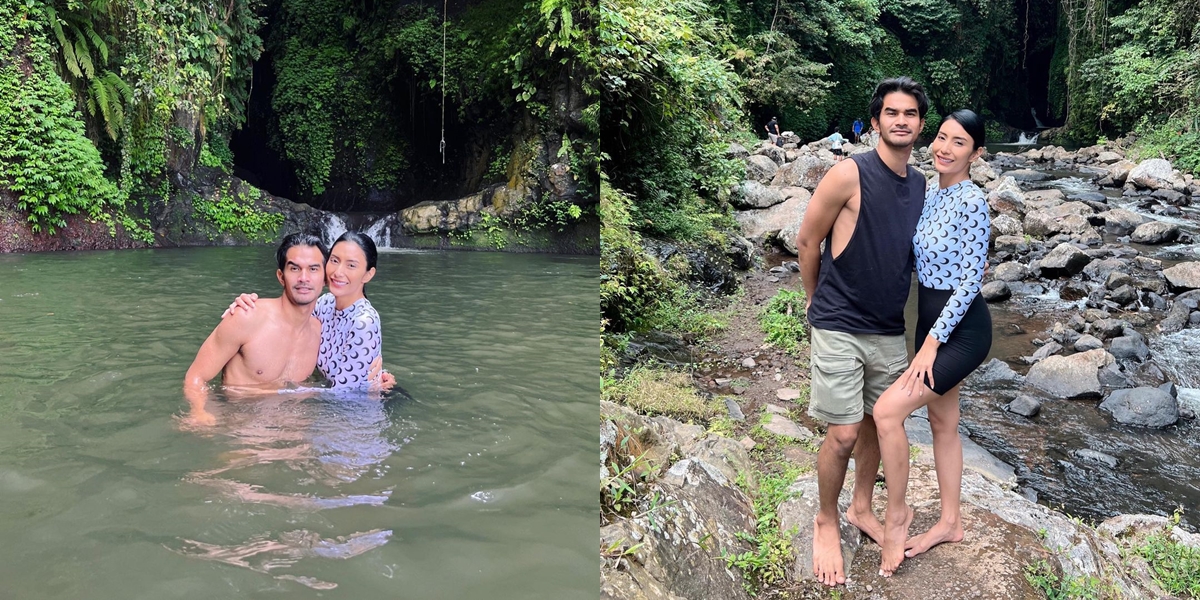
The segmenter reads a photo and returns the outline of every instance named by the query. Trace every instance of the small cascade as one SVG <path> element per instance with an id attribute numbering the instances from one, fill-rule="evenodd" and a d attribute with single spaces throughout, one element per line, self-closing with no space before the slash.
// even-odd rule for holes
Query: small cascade
<path id="1" fill-rule="evenodd" d="M 1035 122 L 1036 129 L 1045 129 L 1047 128 L 1040 120 L 1037 115 L 1036 108 L 1031 107 L 1031 113 Z"/>
<path id="2" fill-rule="evenodd" d="M 1200 329 L 1185 329 L 1178 332 L 1166 335 L 1152 337 L 1149 344 L 1155 361 L 1162 370 L 1177 386 L 1189 388 L 1200 388 L 1200 362 L 1197 358 L 1200 354 Z"/>
<path id="3" fill-rule="evenodd" d="M 348 230 L 348 226 L 341 216 L 334 213 L 326 213 L 326 217 L 323 222 L 321 228 L 321 233 L 323 241 L 327 247 L 332 246 L 335 240 Z"/>
<path id="4" fill-rule="evenodd" d="M 378 248 L 392 248 L 392 229 L 391 225 L 392 217 L 389 215 L 381 218 L 374 222 L 366 229 L 364 233 L 373 240 Z"/>
<path id="5" fill-rule="evenodd" d="M 1032 145 L 1036 144 L 1040 133 L 1034 133 L 1032 137 L 1028 137 L 1025 132 L 1021 132 L 1017 141 L 1015 144 L 1020 145 Z"/>

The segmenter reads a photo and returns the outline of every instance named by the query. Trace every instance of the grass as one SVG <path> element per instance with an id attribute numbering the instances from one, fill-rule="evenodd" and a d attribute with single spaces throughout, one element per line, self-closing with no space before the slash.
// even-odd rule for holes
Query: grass
<path id="1" fill-rule="evenodd" d="M 1050 565 L 1044 559 L 1026 567 L 1025 576 L 1030 585 L 1042 593 L 1049 600 L 1104 600 L 1111 597 L 1107 591 L 1103 589 L 1100 580 L 1094 577 L 1082 577 L 1070 578 L 1060 577 Z"/>
<path id="2" fill-rule="evenodd" d="M 780 531 L 778 511 L 780 505 L 797 494 L 788 490 L 801 473 L 800 469 L 785 464 L 779 473 L 756 473 L 757 487 L 753 494 L 753 509 L 756 521 L 754 533 L 739 532 L 737 536 L 752 545 L 752 549 L 738 554 L 727 553 L 723 555 L 728 565 L 740 569 L 752 590 L 784 581 L 793 557 L 791 539 L 795 532 L 795 527 L 787 531 Z M 743 478 L 739 477 L 739 483 L 744 482 Z M 750 495 L 752 490 L 744 488 Z"/>
<path id="3" fill-rule="evenodd" d="M 759 314 L 759 324 L 766 335 L 765 342 L 781 348 L 790 355 L 797 356 L 802 352 L 802 342 L 806 336 L 805 317 L 805 297 L 802 291 L 784 289 L 779 291 L 768 302 L 766 306 Z"/>
<path id="4" fill-rule="evenodd" d="M 1153 571 L 1156 582 L 1166 591 L 1174 595 L 1185 598 L 1200 599 L 1200 549 L 1192 548 L 1174 541 L 1165 533 L 1148 535 L 1136 553 L 1147 561 Z"/>
<path id="5" fill-rule="evenodd" d="M 603 400 L 621 403 L 640 413 L 650 415 L 667 415 L 687 422 L 699 420 L 707 422 L 720 414 L 721 409 L 716 402 L 702 398 L 693 386 L 689 374 L 640 365 L 630 370 L 623 379 L 606 382 L 601 391 Z"/>

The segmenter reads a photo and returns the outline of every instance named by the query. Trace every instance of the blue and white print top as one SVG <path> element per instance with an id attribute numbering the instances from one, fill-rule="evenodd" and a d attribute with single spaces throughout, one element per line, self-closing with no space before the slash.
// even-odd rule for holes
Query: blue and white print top
<path id="1" fill-rule="evenodd" d="M 370 366 L 381 353 L 381 335 L 379 314 L 365 297 L 343 310 L 336 310 L 334 296 L 327 292 L 318 299 L 314 314 L 322 323 L 320 348 L 318 358 L 318 366 L 322 373 L 337 387 L 353 386 L 358 387 L 367 385 Z"/>
<path id="2" fill-rule="evenodd" d="M 988 206 L 984 192 L 968 179 L 940 190 L 936 185 L 929 187 L 913 241 L 918 278 L 921 285 L 929 288 L 954 291 L 929 333 L 941 343 L 945 343 L 980 292 L 987 257 L 990 229 Z"/>

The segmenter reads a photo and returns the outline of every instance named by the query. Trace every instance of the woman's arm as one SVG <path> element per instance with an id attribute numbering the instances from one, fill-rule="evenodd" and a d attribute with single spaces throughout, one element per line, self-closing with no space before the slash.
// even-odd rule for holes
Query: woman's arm
<path id="1" fill-rule="evenodd" d="M 945 343 L 953 331 L 962 320 L 971 304 L 980 293 L 987 257 L 987 248 L 990 230 L 990 222 L 986 200 L 977 189 L 973 189 L 958 210 L 958 215 L 961 225 L 958 231 L 959 239 L 946 241 L 958 245 L 961 250 L 961 276 L 958 285 L 930 331 L 930 336 L 941 343 Z"/>

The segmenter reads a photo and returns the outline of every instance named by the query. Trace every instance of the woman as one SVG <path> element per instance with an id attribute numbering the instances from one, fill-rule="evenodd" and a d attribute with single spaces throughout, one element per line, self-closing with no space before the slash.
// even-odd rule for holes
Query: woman
<path id="1" fill-rule="evenodd" d="M 348 231 L 340 236 L 332 246 L 325 268 L 325 276 L 329 291 L 318 299 L 313 313 L 322 323 L 321 341 L 317 366 L 334 387 L 370 387 L 390 389 L 395 382 L 394 376 L 382 371 L 380 318 L 365 295 L 365 286 L 376 274 L 377 250 L 372 238 L 361 233 Z M 252 309 L 258 294 L 241 294 L 222 316 L 228 316 L 237 307 Z"/>
<path id="2" fill-rule="evenodd" d="M 969 178 L 970 165 L 984 152 L 985 136 L 983 122 L 973 111 L 963 109 L 949 115 L 942 124 L 931 148 L 939 178 L 937 187 L 930 186 L 913 241 L 919 281 L 916 354 L 909 368 L 878 400 L 873 414 L 879 437 L 888 497 L 880 574 L 890 576 L 905 558 L 915 556 L 942 542 L 958 542 L 964 537 L 960 517 L 962 447 L 958 432 L 960 382 L 983 362 L 991 346 L 991 320 L 986 304 L 979 293 L 986 264 L 990 225 L 986 195 Z M 915 409 L 926 405 L 933 436 L 935 464 L 941 500 L 941 517 L 931 530 L 906 542 L 912 512 L 905 502 L 909 463 L 909 447 L 903 422 Z"/>

